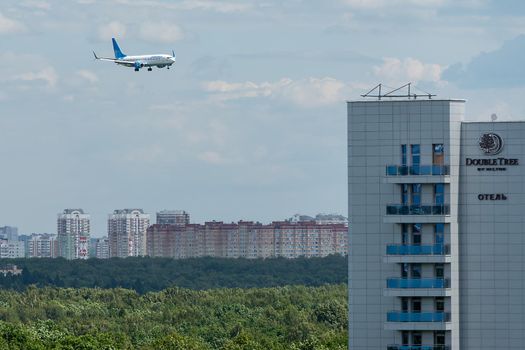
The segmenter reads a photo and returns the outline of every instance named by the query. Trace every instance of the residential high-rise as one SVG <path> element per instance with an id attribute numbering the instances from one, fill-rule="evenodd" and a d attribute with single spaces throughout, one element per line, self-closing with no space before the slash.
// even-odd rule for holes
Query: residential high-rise
<path id="1" fill-rule="evenodd" d="M 354 350 L 424 350 L 464 350 L 523 349 L 525 342 L 525 273 L 525 166 L 525 122 L 464 122 L 465 100 L 406 99 L 400 100 L 386 98 L 381 101 L 357 101 L 348 103 L 348 137 L 349 235 L 349 349 Z"/>
<path id="2" fill-rule="evenodd" d="M 57 223 L 57 235 L 59 256 L 69 260 L 76 259 L 87 259 L 89 256 L 88 252 L 90 233 L 90 215 L 86 213 L 81 209 L 65 209 L 62 214 L 58 214 Z"/>
<path id="3" fill-rule="evenodd" d="M 107 259 L 110 257 L 109 248 L 109 240 L 107 237 L 104 237 L 96 239 L 95 246 L 95 257 L 98 259 Z"/>
<path id="4" fill-rule="evenodd" d="M 30 258 L 57 258 L 59 249 L 58 248 L 57 236 L 52 234 L 43 234 L 32 234 L 27 241 L 26 245 L 27 249 L 26 252 L 26 256 Z"/>
<path id="5" fill-rule="evenodd" d="M 180 210 L 163 210 L 156 213 L 156 223 L 160 225 L 186 225 L 190 223 L 190 215 L 186 211 Z"/>
<path id="6" fill-rule="evenodd" d="M 146 255 L 146 233 L 150 220 L 150 215 L 144 213 L 143 209 L 123 209 L 115 210 L 108 218 L 108 229 L 109 249 L 110 257 L 121 257 L 142 256 Z"/>
<path id="7" fill-rule="evenodd" d="M 1 259 L 8 258 L 23 258 L 25 255 L 24 242 L 14 241 L 0 240 L 0 257 Z"/>
<path id="8" fill-rule="evenodd" d="M 4 239 L 10 241 L 17 241 L 18 239 L 18 229 L 17 227 L 7 226 L 2 226 L 4 227 L 0 227 L 0 239 Z"/>

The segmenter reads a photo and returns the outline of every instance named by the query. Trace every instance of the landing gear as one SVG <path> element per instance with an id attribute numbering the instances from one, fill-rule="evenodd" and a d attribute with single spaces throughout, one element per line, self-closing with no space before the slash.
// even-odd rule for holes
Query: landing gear
<path id="1" fill-rule="evenodd" d="M 149 66 L 148 71 L 152 71 L 152 68 L 150 67 Z"/>
<path id="2" fill-rule="evenodd" d="M 167 67 L 168 71 L 170 68 L 168 65 Z"/>
<path id="3" fill-rule="evenodd" d="M 139 68 L 136 68 L 134 69 L 136 73 L 137 72 L 139 71 Z"/>

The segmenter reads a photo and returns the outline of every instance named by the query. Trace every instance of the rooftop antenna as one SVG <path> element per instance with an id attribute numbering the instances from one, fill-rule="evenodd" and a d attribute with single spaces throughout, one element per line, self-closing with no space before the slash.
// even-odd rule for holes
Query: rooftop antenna
<path id="1" fill-rule="evenodd" d="M 411 93 L 412 82 L 411 84 L 410 82 L 406 84 L 392 90 L 384 94 L 381 93 L 382 87 L 384 85 L 380 83 L 373 88 L 365 94 L 360 96 L 367 98 L 372 97 L 378 98 L 380 101 L 383 97 L 396 98 L 401 98 L 416 99 L 419 97 L 426 97 L 431 100 L 435 95 L 422 90 L 414 86 L 414 88 L 424 93 L 424 94 Z M 405 88 L 408 90 L 406 94 L 397 93 L 399 94 L 393 94 Z M 370 94 L 375 91 L 377 91 L 377 95 Z"/>

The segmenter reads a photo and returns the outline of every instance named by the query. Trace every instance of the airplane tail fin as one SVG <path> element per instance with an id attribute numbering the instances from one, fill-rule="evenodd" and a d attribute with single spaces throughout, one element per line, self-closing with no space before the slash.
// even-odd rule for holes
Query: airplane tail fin
<path id="1" fill-rule="evenodd" d="M 172 57 L 175 58 L 176 58 L 176 56 L 174 50 L 172 50 Z"/>
<path id="2" fill-rule="evenodd" d="M 115 38 L 112 38 L 113 47 L 115 56 L 116 59 L 120 59 L 126 56 L 127 55 L 123 54 Z"/>
<path id="3" fill-rule="evenodd" d="M 93 52 L 95 59 L 97 59 L 98 61 L 99 58 L 94 51 Z"/>

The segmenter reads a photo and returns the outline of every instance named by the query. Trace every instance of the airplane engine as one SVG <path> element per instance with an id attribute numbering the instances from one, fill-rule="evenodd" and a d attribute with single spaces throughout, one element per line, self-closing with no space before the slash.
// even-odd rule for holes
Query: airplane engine
<path id="1" fill-rule="evenodd" d="M 144 64 L 138 61 L 136 61 L 135 63 L 134 61 L 134 66 L 135 70 L 137 70 L 144 67 Z"/>

